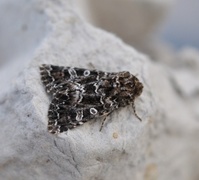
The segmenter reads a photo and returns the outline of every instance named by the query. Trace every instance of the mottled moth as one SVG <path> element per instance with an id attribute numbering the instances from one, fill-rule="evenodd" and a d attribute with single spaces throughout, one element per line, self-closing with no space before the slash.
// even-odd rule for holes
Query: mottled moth
<path id="1" fill-rule="evenodd" d="M 126 71 L 114 73 L 115 72 L 106 72 L 95 70 L 91 70 L 80 68 L 76 68 L 43 64 L 40 66 L 41 80 L 45 86 L 46 90 L 52 97 L 52 101 L 49 107 L 48 114 L 48 129 L 50 133 L 56 134 L 67 131 L 68 129 L 72 129 L 86 122 L 99 117 L 103 117 L 102 123 L 100 128 L 100 132 L 104 124 L 105 119 L 109 115 L 115 110 L 121 107 L 124 107 L 131 104 L 135 115 L 139 120 L 141 120 L 136 113 L 134 102 L 136 97 L 140 96 L 143 90 L 143 86 L 136 76 L 133 75 Z"/>

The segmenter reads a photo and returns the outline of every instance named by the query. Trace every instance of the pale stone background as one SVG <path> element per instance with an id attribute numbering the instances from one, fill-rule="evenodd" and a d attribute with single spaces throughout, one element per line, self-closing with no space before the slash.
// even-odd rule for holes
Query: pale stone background
<path id="1" fill-rule="evenodd" d="M 168 12 L 168 7 L 172 5 L 172 1 L 133 1 L 128 0 L 124 1 L 117 0 L 117 4 L 128 5 L 130 10 L 136 8 L 139 13 L 145 6 L 144 15 L 134 14 L 134 26 L 140 23 L 140 32 L 145 32 L 145 35 L 136 30 L 131 39 L 137 39 L 137 46 L 150 53 L 145 55 L 125 43 L 115 35 L 92 26 L 90 20 L 95 21 L 91 11 L 92 2 L 88 8 L 84 2 L 80 8 L 77 1 L 69 0 L 32 0 L 28 1 L 22 0 L 0 0 L 0 7 L 0 60 L 1 64 L 0 71 L 0 142 L 1 146 L 0 161 L 0 179 L 18 180 L 33 179 L 61 179 L 73 180 L 78 179 L 108 179 L 161 180 L 199 180 L 199 146 L 198 142 L 199 132 L 199 85 L 198 81 L 199 69 L 199 52 L 191 48 L 185 49 L 177 53 L 164 45 L 157 46 L 153 33 Z M 50 100 L 40 80 L 39 67 L 41 63 L 89 68 L 93 66 L 97 69 L 108 71 L 118 71 L 127 70 L 136 75 L 144 85 L 144 92 L 136 101 L 136 108 L 143 121 L 139 122 L 133 114 L 131 107 L 121 109 L 112 114 L 108 119 L 103 130 L 99 133 L 100 119 L 95 120 L 75 129 L 56 136 L 47 132 L 47 112 Z M 140 22 L 141 20 L 150 24 L 150 28 L 145 30 L 148 25 L 144 23 L 146 27 Z M 155 57 L 156 61 L 152 59 L 146 56 Z M 107 17 L 111 18 L 111 14 L 106 14 Z M 127 8 L 123 8 L 124 15 Z M 161 6 L 161 11 L 156 8 Z M 128 16 L 133 16 L 132 11 Z M 126 33 L 128 28 L 123 28 Z M 81 15 L 86 12 L 86 16 Z M 153 19 L 154 15 L 158 19 Z"/>

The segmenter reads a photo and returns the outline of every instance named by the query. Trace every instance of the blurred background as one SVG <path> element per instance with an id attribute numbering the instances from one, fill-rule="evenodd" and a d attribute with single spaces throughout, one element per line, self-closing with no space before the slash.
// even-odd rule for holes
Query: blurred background
<path id="1" fill-rule="evenodd" d="M 176 0 L 176 1 L 171 8 L 166 17 L 164 22 L 161 26 L 160 32 L 159 33 L 159 37 L 163 40 L 167 42 L 173 47 L 177 49 L 179 49 L 188 46 L 199 48 L 199 25 L 198 21 L 199 17 L 199 1 L 197 0 Z"/>
<path id="2" fill-rule="evenodd" d="M 199 15 L 199 0 L 127 0 L 78 0 L 78 10 L 82 17 L 94 25 L 112 33 L 120 37 L 126 43 L 149 55 L 152 59 L 157 60 L 168 61 L 172 59 L 173 51 L 177 52 L 185 48 L 189 48 L 198 49 L 199 45 L 199 25 L 198 21 Z"/>
<path id="3" fill-rule="evenodd" d="M 198 49 L 199 45 L 199 25 L 198 21 L 199 15 L 199 0 L 77 0 L 72 2 L 82 18 L 95 26 L 112 33 L 119 37 L 125 42 L 151 57 L 152 60 L 169 62 L 173 61 L 173 54 L 185 48 Z M 14 0 L 0 0 L 0 65 L 12 59 L 18 59 L 25 58 L 33 53 L 35 47 L 37 47 L 49 30 L 48 26 L 45 24 L 46 20 L 45 14 L 37 9 L 35 10 L 31 5 L 23 8 L 23 4 L 28 2 L 25 0 L 17 0 L 17 4 Z"/>

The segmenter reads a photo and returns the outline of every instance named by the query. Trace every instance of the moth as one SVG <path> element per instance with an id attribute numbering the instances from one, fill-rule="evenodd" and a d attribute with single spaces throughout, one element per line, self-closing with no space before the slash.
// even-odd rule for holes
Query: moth
<path id="1" fill-rule="evenodd" d="M 86 122 L 99 117 L 103 117 L 102 123 L 100 128 L 100 132 L 101 131 L 105 121 L 106 117 L 112 113 L 115 110 L 121 107 L 124 107 L 128 105 L 132 105 L 132 108 L 136 117 L 140 120 L 142 119 L 137 115 L 134 102 L 136 97 L 140 96 L 143 90 L 143 86 L 136 76 L 133 75 L 126 71 L 114 73 L 115 72 L 106 72 L 95 70 L 91 70 L 80 68 L 67 67 L 43 64 L 40 67 L 41 80 L 45 86 L 46 90 L 52 97 L 52 101 L 50 104 L 48 112 L 48 129 L 50 133 L 56 134 L 61 133 L 74 128 L 85 123 Z"/>

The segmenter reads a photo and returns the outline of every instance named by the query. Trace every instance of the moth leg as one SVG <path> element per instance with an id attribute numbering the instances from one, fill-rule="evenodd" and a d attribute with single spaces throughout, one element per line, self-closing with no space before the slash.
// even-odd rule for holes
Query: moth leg
<path id="1" fill-rule="evenodd" d="M 135 107 L 134 100 L 132 104 L 132 105 L 135 116 L 141 121 L 143 120 L 137 115 Z"/>
<path id="2" fill-rule="evenodd" d="M 104 125 L 106 119 L 111 113 L 111 112 L 107 114 L 102 121 L 101 126 L 99 131 L 101 132 L 102 129 Z"/>
<path id="3" fill-rule="evenodd" d="M 105 119 L 106 121 L 107 116 L 105 116 L 105 117 L 102 121 L 101 126 L 99 131 L 101 132 L 102 129 L 104 125 Z"/>

